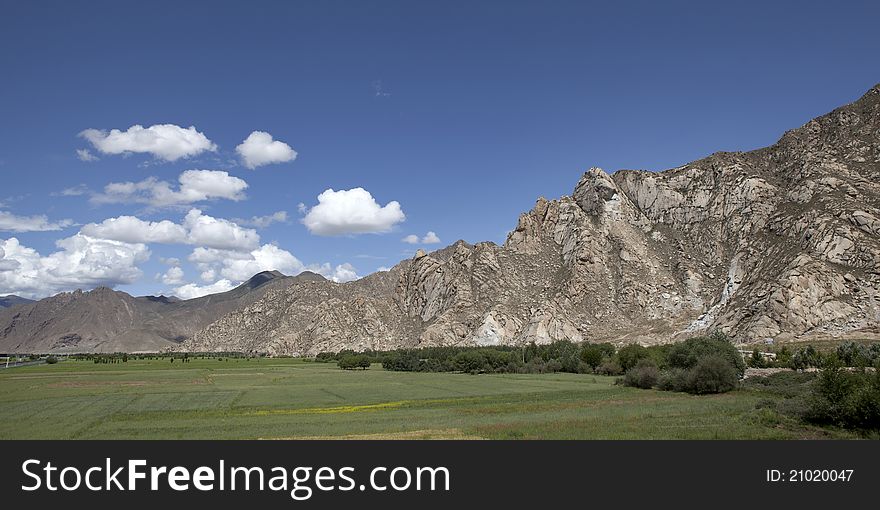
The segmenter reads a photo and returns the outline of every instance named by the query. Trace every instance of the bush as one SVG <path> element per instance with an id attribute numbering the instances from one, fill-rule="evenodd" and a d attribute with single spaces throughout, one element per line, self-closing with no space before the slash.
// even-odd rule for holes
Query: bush
<path id="1" fill-rule="evenodd" d="M 653 388 L 658 383 L 660 376 L 659 370 L 653 362 L 646 360 L 641 360 L 636 366 L 627 371 L 623 379 L 623 384 L 627 386 L 645 389 Z"/>
<path id="2" fill-rule="evenodd" d="M 482 352 L 474 350 L 469 350 L 459 353 L 454 359 L 454 366 L 458 371 L 475 374 L 487 371 L 491 368 L 486 358 Z"/>
<path id="3" fill-rule="evenodd" d="M 54 364 L 58 363 L 58 359 L 54 356 L 48 356 L 46 359 L 46 363 L 49 364 Z"/>
<path id="4" fill-rule="evenodd" d="M 595 372 L 600 375 L 615 376 L 622 375 L 623 371 L 620 365 L 616 360 L 612 359 L 605 359 L 597 368 Z"/>
<path id="5" fill-rule="evenodd" d="M 611 344 L 588 344 L 583 347 L 580 354 L 580 358 L 583 363 L 590 366 L 592 370 L 596 370 L 605 358 L 613 356 L 614 352 L 614 348 Z"/>
<path id="6" fill-rule="evenodd" d="M 843 370 L 838 363 L 828 363 L 822 370 L 816 382 L 813 393 L 807 400 L 807 408 L 804 414 L 805 420 L 820 424 L 834 425 L 846 428 L 869 430 L 880 430 L 880 370 L 868 371 L 851 371 Z"/>
<path id="7" fill-rule="evenodd" d="M 755 368 L 765 368 L 767 364 L 764 358 L 756 347 L 751 354 L 748 361 L 749 366 Z"/>
<path id="8" fill-rule="evenodd" d="M 880 344 L 873 344 L 869 346 L 851 341 L 847 341 L 838 345 L 836 352 L 838 358 L 845 366 L 852 367 L 865 367 L 870 366 L 876 361 L 875 346 L 880 346 Z"/>
<path id="9" fill-rule="evenodd" d="M 745 364 L 742 357 L 738 351 L 723 334 L 716 333 L 706 337 L 694 337 L 672 346 L 669 351 L 667 360 L 670 367 L 688 369 L 695 367 L 700 359 L 707 356 L 716 356 L 721 358 L 733 368 L 737 377 L 742 377 L 745 370 Z"/>
<path id="10" fill-rule="evenodd" d="M 718 355 L 708 355 L 700 358 L 692 369 L 687 374 L 685 391 L 695 394 L 723 393 L 734 389 L 738 383 L 739 377 L 734 368 L 725 357 Z"/>
<path id="11" fill-rule="evenodd" d="M 639 361 L 648 357 L 649 355 L 648 350 L 644 347 L 637 344 L 633 344 L 622 347 L 617 353 L 617 356 L 621 369 L 625 372 L 636 366 Z"/>
<path id="12" fill-rule="evenodd" d="M 657 385 L 661 390 L 668 391 L 682 392 L 686 391 L 688 376 L 688 371 L 678 368 L 671 368 L 662 372 L 659 378 Z"/>
<path id="13" fill-rule="evenodd" d="M 370 367 L 370 359 L 364 355 L 353 355 L 349 354 L 343 356 L 337 363 L 338 367 L 347 370 L 352 370 L 358 368 L 365 370 Z"/>
<path id="14" fill-rule="evenodd" d="M 822 364 L 822 356 L 811 344 L 806 347 L 800 349 L 793 354 L 789 362 L 790 368 L 797 370 L 803 370 L 807 368 L 818 367 Z"/>

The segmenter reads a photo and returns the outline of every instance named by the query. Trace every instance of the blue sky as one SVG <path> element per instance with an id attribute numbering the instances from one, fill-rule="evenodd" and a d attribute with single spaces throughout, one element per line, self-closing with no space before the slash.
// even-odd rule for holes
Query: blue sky
<path id="1" fill-rule="evenodd" d="M 583 171 L 590 167 L 663 170 L 721 150 L 747 150 L 771 144 L 785 131 L 858 97 L 878 81 L 880 2 L 415 2 L 3 2 L 0 22 L 0 235 L 0 294 L 44 295 L 103 283 L 134 294 L 174 293 L 190 296 L 234 285 L 244 272 L 277 263 L 288 273 L 310 268 L 343 280 L 393 265 L 419 248 L 436 249 L 458 240 L 500 242 L 537 197 L 569 194 Z M 256 130 L 250 162 L 276 161 L 251 168 L 237 148 Z M 239 221 L 285 212 L 288 219 L 258 226 Z M 141 183 L 132 196 L 105 190 L 109 183 Z M 317 197 L 332 188 L 321 208 Z M 401 241 L 412 234 L 420 245 Z"/>

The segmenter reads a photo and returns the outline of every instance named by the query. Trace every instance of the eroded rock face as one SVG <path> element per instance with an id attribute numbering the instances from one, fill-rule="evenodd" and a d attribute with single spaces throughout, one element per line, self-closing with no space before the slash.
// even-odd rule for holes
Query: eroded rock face
<path id="1" fill-rule="evenodd" d="M 880 87 L 875 87 L 859 100 L 788 132 L 773 146 L 748 153 L 720 153 L 665 172 L 623 170 L 610 175 L 595 167 L 584 174 L 570 196 L 555 200 L 539 199 L 532 210 L 523 214 L 504 245 L 458 243 L 432 253 L 420 253 L 389 271 L 345 284 L 316 281 L 272 291 L 255 304 L 230 314 L 196 334 L 184 347 L 196 350 L 255 350 L 305 355 L 328 350 L 460 344 L 477 345 L 544 343 L 562 339 L 577 341 L 662 342 L 717 328 L 741 340 L 861 331 L 870 336 L 880 330 L 880 121 Z"/>

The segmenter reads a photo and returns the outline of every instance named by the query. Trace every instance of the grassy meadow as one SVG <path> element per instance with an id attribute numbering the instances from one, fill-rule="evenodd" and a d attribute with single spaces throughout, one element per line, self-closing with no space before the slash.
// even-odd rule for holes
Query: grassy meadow
<path id="1" fill-rule="evenodd" d="M 755 407 L 761 399 L 778 398 L 754 389 L 742 389 L 724 394 L 701 396 L 617 386 L 611 377 L 562 373 L 473 375 L 453 373 L 389 372 L 374 364 L 370 370 L 344 371 L 331 364 L 292 359 L 194 359 L 187 364 L 166 359 L 104 364 L 72 360 L 54 364 L 0 370 L 0 439 L 253 439 L 257 438 L 552 439 L 786 439 L 852 437 L 846 432 L 809 427 L 797 422 L 768 417 Z"/>

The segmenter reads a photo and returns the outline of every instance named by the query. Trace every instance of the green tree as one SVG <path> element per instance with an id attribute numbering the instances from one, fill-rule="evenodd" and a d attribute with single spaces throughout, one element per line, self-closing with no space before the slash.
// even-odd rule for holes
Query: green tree
<path id="1" fill-rule="evenodd" d="M 639 360 L 649 357 L 648 350 L 643 346 L 636 344 L 632 344 L 623 347 L 617 352 L 617 356 L 620 367 L 625 372 L 634 367 L 635 367 Z"/>
<path id="2" fill-rule="evenodd" d="M 734 367 L 722 356 L 715 354 L 701 357 L 697 363 L 690 371 L 686 391 L 697 394 L 717 393 L 721 393 L 729 391 L 735 388 L 739 379 Z"/>
<path id="3" fill-rule="evenodd" d="M 738 377 L 742 377 L 745 370 L 745 363 L 741 354 L 722 334 L 715 333 L 709 336 L 689 338 L 683 342 L 674 345 L 670 348 L 667 359 L 669 366 L 674 368 L 689 369 L 695 367 L 701 358 L 712 355 L 722 358 L 733 368 Z"/>
<path id="4" fill-rule="evenodd" d="M 604 356 L 603 352 L 601 348 L 592 344 L 588 344 L 583 347 L 580 354 L 580 359 L 594 370 L 602 363 Z"/>
<path id="5" fill-rule="evenodd" d="M 478 373 L 486 371 L 489 367 L 486 359 L 482 352 L 474 350 L 465 350 L 457 355 L 454 359 L 454 364 L 457 370 L 469 373 Z"/>
<path id="6" fill-rule="evenodd" d="M 803 370 L 807 368 L 818 367 L 822 364 L 822 356 L 811 344 L 806 347 L 800 349 L 793 354 L 789 362 L 790 368 L 797 370 Z"/>

